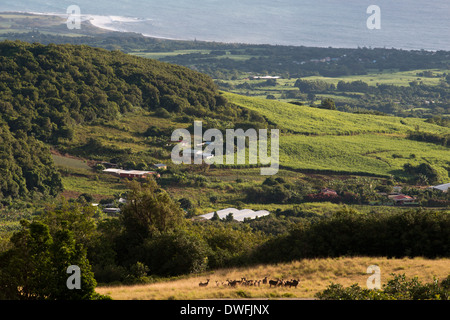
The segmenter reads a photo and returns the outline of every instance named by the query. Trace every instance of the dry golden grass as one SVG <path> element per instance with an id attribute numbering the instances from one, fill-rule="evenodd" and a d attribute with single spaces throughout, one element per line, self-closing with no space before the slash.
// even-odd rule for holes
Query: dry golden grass
<path id="1" fill-rule="evenodd" d="M 236 299 L 249 298 L 272 299 L 297 298 L 313 298 L 316 293 L 325 289 L 331 282 L 349 286 L 356 283 L 362 287 L 366 287 L 366 281 L 369 276 L 366 272 L 368 266 L 375 265 L 380 267 L 382 285 L 392 278 L 391 273 L 404 274 L 409 278 L 416 276 L 423 282 L 431 282 L 434 277 L 442 280 L 450 274 L 450 259 L 439 259 L 433 260 L 421 258 L 407 259 L 397 259 L 358 257 L 344 257 L 332 259 L 307 259 L 289 263 L 266 265 L 244 268 L 222 269 L 200 275 L 194 275 L 184 279 L 160 282 L 152 284 L 128 286 L 104 287 L 98 287 L 96 291 L 101 294 L 105 294 L 116 300 L 166 300 L 175 299 L 179 300 L 210 299 Z M 228 279 L 233 280 L 243 278 L 257 280 L 263 279 L 266 275 L 270 279 L 300 279 L 300 283 L 297 288 L 282 287 L 270 288 L 268 284 L 257 286 L 240 286 L 233 288 L 223 284 Z M 204 282 L 210 278 L 208 287 L 199 287 L 199 282 Z"/>

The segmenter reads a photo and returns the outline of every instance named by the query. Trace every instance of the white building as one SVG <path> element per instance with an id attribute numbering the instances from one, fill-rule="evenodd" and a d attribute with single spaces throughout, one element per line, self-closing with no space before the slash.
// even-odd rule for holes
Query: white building
<path id="1" fill-rule="evenodd" d="M 240 221 L 242 222 L 245 218 L 254 219 L 258 217 L 266 216 L 270 214 L 270 212 L 266 210 L 262 210 L 256 211 L 249 209 L 245 209 L 241 210 L 234 208 L 227 208 L 225 209 L 216 211 L 220 219 L 225 219 L 228 214 L 232 213 L 233 215 L 234 220 Z M 201 218 L 207 219 L 211 219 L 214 215 L 215 212 L 211 212 L 203 215 L 200 215 Z"/>
<path id="2" fill-rule="evenodd" d="M 446 183 L 448 184 L 443 184 L 431 187 L 434 189 L 437 189 L 442 191 L 443 192 L 448 192 L 449 186 L 450 188 L 450 183 Z"/>

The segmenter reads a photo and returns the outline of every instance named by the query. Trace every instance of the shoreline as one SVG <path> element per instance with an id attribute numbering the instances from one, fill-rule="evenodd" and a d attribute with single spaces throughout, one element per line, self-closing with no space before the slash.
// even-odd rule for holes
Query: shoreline
<path id="1" fill-rule="evenodd" d="M 317 45 L 303 45 L 270 43 L 248 42 L 231 41 L 213 40 L 176 38 L 163 36 L 153 35 L 145 33 L 125 30 L 111 25 L 114 23 L 137 23 L 145 21 L 152 21 L 152 19 L 121 16 L 110 15 L 80 14 L 81 22 L 88 23 L 93 27 L 104 31 L 124 33 L 133 33 L 148 38 L 172 41 L 181 41 L 194 42 L 194 41 L 229 44 L 252 45 L 262 45 L 275 46 L 296 47 L 330 48 L 341 49 L 356 49 L 361 47 L 360 45 L 350 46 L 341 46 L 337 45 L 331 46 L 329 44 Z M 47 16 L 57 17 L 65 19 L 68 19 L 69 15 L 68 13 L 47 12 L 23 11 L 0 11 L 0 14 L 19 14 L 24 15 Z M 450 52 L 450 50 L 440 49 L 416 49 L 397 47 L 390 47 L 390 49 L 413 51 L 425 51 L 429 52 L 446 51 Z M 381 49 L 386 48 L 386 46 L 382 47 L 368 47 L 371 49 Z"/>
<path id="2" fill-rule="evenodd" d="M 150 21 L 153 19 L 147 19 L 131 17 L 121 16 L 110 16 L 90 14 L 80 14 L 81 22 L 89 23 L 92 26 L 99 29 L 107 31 L 123 33 L 134 33 L 142 36 L 148 38 L 177 41 L 195 41 L 188 39 L 182 39 L 172 38 L 154 35 L 146 34 L 139 32 L 134 31 L 122 30 L 116 27 L 109 26 L 115 22 L 123 23 L 136 23 L 144 21 Z M 69 14 L 65 13 L 47 12 L 17 11 L 0 11 L 0 14 L 18 14 L 25 15 L 46 16 L 57 17 L 65 19 L 68 19 Z M 212 41 L 206 41 L 209 42 L 214 42 Z"/>

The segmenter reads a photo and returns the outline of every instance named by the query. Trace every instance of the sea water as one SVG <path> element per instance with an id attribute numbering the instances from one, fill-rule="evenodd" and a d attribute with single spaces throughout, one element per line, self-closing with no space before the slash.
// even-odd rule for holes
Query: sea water
<path id="1" fill-rule="evenodd" d="M 450 0 L 440 0 L 423 1 L 415 0 L 230 0 L 96 0 L 46 0 L 42 1 L 28 0 L 1 0 L 0 11 L 14 11 L 64 14 L 70 5 L 80 6 L 81 14 L 89 17 L 94 25 L 112 30 L 135 32 L 154 37 L 174 39 L 282 45 L 355 48 L 360 47 L 379 47 L 423 50 L 450 50 Z M 380 29 L 369 29 L 366 24 L 370 16 L 366 9 L 372 4 L 380 8 Z"/>

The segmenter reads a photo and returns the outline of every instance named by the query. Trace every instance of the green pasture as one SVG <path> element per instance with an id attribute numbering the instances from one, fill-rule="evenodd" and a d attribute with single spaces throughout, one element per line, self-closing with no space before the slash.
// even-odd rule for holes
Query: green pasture
<path id="1" fill-rule="evenodd" d="M 277 101 L 247 97 L 226 93 L 225 95 L 229 101 L 258 112 L 268 118 L 276 127 L 286 131 L 280 137 L 280 165 L 284 168 L 299 170 L 327 171 L 357 174 L 370 174 L 383 176 L 396 175 L 403 176 L 402 169 L 404 164 L 409 163 L 416 165 L 425 162 L 436 168 L 444 182 L 448 177 L 448 167 L 450 159 L 450 150 L 440 145 L 410 140 L 406 138 L 407 132 L 417 130 L 435 133 L 449 133 L 449 129 L 444 127 L 424 122 L 424 119 L 362 114 L 353 114 L 304 106 L 299 106 Z"/>
<path id="2" fill-rule="evenodd" d="M 206 50 L 200 49 L 198 50 L 192 49 L 190 50 L 177 50 L 165 52 L 157 52 L 139 51 L 135 50 L 135 51 L 130 52 L 130 54 L 135 55 L 141 57 L 152 59 L 159 59 L 170 56 L 174 56 L 181 55 L 197 53 L 205 54 L 209 54 L 212 50 Z"/>
<path id="3" fill-rule="evenodd" d="M 108 173 L 99 173 L 98 175 L 88 176 L 76 176 L 72 175 L 68 176 L 63 176 L 62 181 L 65 191 L 75 192 L 80 194 L 87 193 L 93 195 L 109 196 L 111 197 L 118 193 L 125 192 L 127 189 L 125 184 L 117 177 L 105 177 Z"/>
<path id="4" fill-rule="evenodd" d="M 399 134 L 404 135 L 411 131 L 418 129 L 422 131 L 437 133 L 448 133 L 450 129 L 425 122 L 425 119 L 413 118 L 403 118 L 392 116 L 383 116 L 363 114 L 354 114 L 330 110 L 326 110 L 303 105 L 300 106 L 278 101 L 249 97 L 228 93 L 224 93 L 225 97 L 231 102 L 258 112 L 269 119 L 276 124 L 279 129 L 307 135 L 347 135 L 367 133 L 374 133 Z"/>
<path id="5" fill-rule="evenodd" d="M 66 169 L 85 170 L 91 170 L 91 169 L 86 163 L 86 161 L 79 159 L 72 158 L 56 155 L 52 155 L 53 160 L 56 166 L 60 168 Z"/>
<path id="6" fill-rule="evenodd" d="M 280 166 L 296 169 L 326 170 L 339 172 L 364 173 L 386 176 L 393 174 L 400 175 L 404 164 L 409 163 L 416 166 L 425 162 L 436 168 L 444 181 L 448 181 L 448 173 L 446 169 L 450 158 L 450 149 L 438 145 L 410 140 L 401 137 L 373 134 L 364 134 L 349 136 L 319 136 L 287 135 L 280 137 Z"/>
<path id="7" fill-rule="evenodd" d="M 371 86 L 376 86 L 377 84 L 381 84 L 401 86 L 409 86 L 409 82 L 415 81 L 422 82 L 426 85 L 438 85 L 442 77 L 443 73 L 448 73 L 450 70 L 430 69 L 425 70 L 415 70 L 400 72 L 402 71 L 396 71 L 388 72 L 390 71 L 372 73 L 365 75 L 357 75 L 337 77 L 332 77 L 314 76 L 301 78 L 304 80 L 320 80 L 337 85 L 339 81 L 350 82 L 360 80 Z M 416 75 L 424 71 L 431 71 L 437 77 L 425 77 Z"/>
<path id="8" fill-rule="evenodd" d="M 221 59 L 230 59 L 238 61 L 244 61 L 253 57 L 251 55 L 241 54 L 231 54 L 229 51 L 222 55 L 209 55 L 214 50 L 200 49 L 187 49 L 185 50 L 177 50 L 162 52 L 152 52 L 135 50 L 129 53 L 135 55 L 146 58 L 157 59 L 161 59 L 167 57 L 171 57 L 180 55 L 197 54 L 201 54 L 206 55 L 204 56 L 208 58 Z"/>

